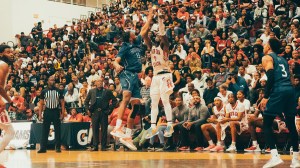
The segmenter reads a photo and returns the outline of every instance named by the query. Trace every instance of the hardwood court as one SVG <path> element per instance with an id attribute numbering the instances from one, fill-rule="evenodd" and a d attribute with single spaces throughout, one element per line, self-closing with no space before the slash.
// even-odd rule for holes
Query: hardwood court
<path id="1" fill-rule="evenodd" d="M 53 151 L 49 151 L 44 154 L 37 154 L 35 150 L 17 150 L 15 151 L 5 151 L 1 156 L 5 155 L 6 163 L 7 168 L 72 168 L 76 167 L 81 168 L 106 167 L 127 168 L 127 167 L 134 168 L 173 168 L 171 167 L 182 168 L 190 167 L 194 168 L 198 167 L 213 168 L 245 168 L 252 167 L 250 168 L 262 167 L 270 157 L 269 153 L 265 155 L 249 153 L 244 154 L 228 153 L 216 153 L 200 152 L 196 153 L 188 152 L 127 152 L 119 151 L 121 152 L 108 151 L 104 152 L 76 151 L 62 151 L 62 153 L 58 154 Z M 284 163 L 278 167 L 289 167 L 291 161 L 290 160 L 291 156 L 287 155 L 282 155 L 282 159 L 284 160 Z"/>

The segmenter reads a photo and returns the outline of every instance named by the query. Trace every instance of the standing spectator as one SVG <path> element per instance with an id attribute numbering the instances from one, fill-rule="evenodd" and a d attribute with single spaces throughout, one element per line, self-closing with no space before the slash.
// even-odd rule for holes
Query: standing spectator
<path id="1" fill-rule="evenodd" d="M 99 139 L 99 124 L 101 123 L 101 130 L 102 135 L 101 144 L 101 148 L 102 152 L 107 150 L 106 146 L 107 140 L 108 117 L 111 114 L 117 103 L 117 100 L 110 90 L 106 89 L 103 88 L 103 79 L 98 79 L 96 82 L 96 88 L 90 90 L 85 101 L 85 106 L 87 109 L 87 113 L 91 112 L 92 114 L 93 140 L 93 146 L 92 151 L 98 151 Z M 111 103 L 110 105 L 110 101 L 112 101 Z"/>
<path id="2" fill-rule="evenodd" d="M 42 116 L 43 106 L 45 105 L 46 109 L 45 107 L 43 118 L 44 118 L 43 125 L 43 130 L 42 134 L 41 147 L 38 153 L 46 153 L 47 147 L 48 136 L 49 134 L 51 121 L 53 123 L 55 131 L 56 147 L 56 152 L 59 153 L 61 152 L 61 133 L 60 131 L 61 127 L 61 123 L 60 119 L 62 119 L 63 115 L 65 112 L 65 102 L 64 102 L 62 93 L 59 91 L 54 87 L 55 82 L 53 76 L 50 76 L 48 80 L 48 88 L 44 89 L 40 97 L 39 110 L 39 118 L 40 122 L 42 120 Z M 61 107 L 61 111 L 60 113 L 59 104 Z"/>

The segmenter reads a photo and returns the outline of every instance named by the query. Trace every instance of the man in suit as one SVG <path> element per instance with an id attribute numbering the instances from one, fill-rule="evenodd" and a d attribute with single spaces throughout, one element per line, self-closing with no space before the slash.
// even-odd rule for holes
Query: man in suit
<path id="1" fill-rule="evenodd" d="M 98 151 L 99 137 L 99 123 L 101 123 L 102 136 L 101 141 L 101 150 L 103 151 L 107 150 L 106 148 L 107 138 L 108 116 L 112 112 L 115 107 L 117 103 L 117 100 L 111 91 L 103 88 L 103 78 L 96 80 L 96 88 L 90 90 L 85 101 L 85 107 L 89 107 L 88 108 L 87 112 L 91 112 L 92 114 L 92 119 L 93 141 L 93 146 L 92 151 Z"/>

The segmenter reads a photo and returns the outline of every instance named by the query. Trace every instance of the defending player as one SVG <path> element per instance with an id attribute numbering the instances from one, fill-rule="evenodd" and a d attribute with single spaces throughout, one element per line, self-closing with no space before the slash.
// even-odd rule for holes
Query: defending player
<path id="1" fill-rule="evenodd" d="M 274 136 L 272 127 L 274 118 L 279 115 L 283 112 L 285 117 L 286 124 L 288 128 L 292 146 L 293 146 L 293 158 L 290 167 L 300 167 L 299 157 L 298 136 L 296 129 L 295 123 L 296 107 L 296 100 L 295 91 L 293 86 L 291 82 L 289 68 L 287 61 L 282 57 L 278 56 L 277 54 L 282 43 L 277 39 L 271 38 L 268 43 L 264 47 L 264 51 L 265 55 L 262 60 L 262 64 L 265 70 L 268 79 L 267 84 L 265 89 L 265 93 L 264 97 L 258 107 L 264 108 L 263 127 L 265 139 L 271 150 L 271 158 L 262 168 L 267 168 L 276 166 L 284 162 L 281 159 L 275 146 Z"/>

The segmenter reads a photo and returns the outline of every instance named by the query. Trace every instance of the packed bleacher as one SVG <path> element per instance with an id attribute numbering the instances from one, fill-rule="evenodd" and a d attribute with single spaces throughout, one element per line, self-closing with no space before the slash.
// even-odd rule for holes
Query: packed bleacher
<path id="1" fill-rule="evenodd" d="M 122 34 L 126 31 L 131 31 L 138 35 L 147 19 L 148 8 L 155 5 L 162 10 L 167 37 L 170 43 L 169 52 L 170 67 L 175 86 L 174 91 L 170 98 L 173 110 L 173 120 L 175 132 L 173 137 L 165 139 L 162 134 L 167 126 L 162 104 L 158 122 L 159 130 L 158 139 L 145 140 L 143 134 L 150 126 L 150 86 L 153 73 L 150 56 L 150 49 L 145 45 L 146 54 L 142 57 L 143 69 L 139 76 L 143 107 L 139 114 L 143 123 L 141 127 L 140 119 L 136 119 L 135 124 L 137 129 L 134 144 L 140 149 L 147 148 L 151 150 L 169 150 L 177 148 L 182 151 L 191 150 L 223 151 L 224 144 L 229 145 L 228 151 L 236 150 L 233 145 L 240 143 L 234 134 L 242 135 L 247 132 L 247 141 L 252 143 L 243 148 L 247 151 L 258 151 L 266 147 L 258 144 L 263 141 L 261 135 L 262 110 L 258 106 L 263 97 L 265 87 L 268 79 L 262 65 L 263 49 L 270 38 L 278 38 L 281 42 L 279 55 L 285 58 L 288 62 L 296 94 L 296 100 L 298 104 L 297 109 L 300 116 L 300 36 L 299 32 L 300 10 L 300 2 L 289 0 L 163 0 L 156 1 L 148 0 L 130 0 L 121 2 L 120 0 L 102 8 L 99 12 L 93 13 L 85 20 L 79 20 L 63 27 L 43 27 L 41 22 L 35 24 L 30 34 L 21 33 L 16 35 L 17 42 L 13 49 L 18 58 L 17 63 L 12 67 L 8 79 L 5 89 L 17 108 L 7 107 L 12 120 L 33 120 L 41 123 L 38 111 L 39 97 L 43 88 L 47 88 L 47 79 L 51 76 L 55 75 L 55 85 L 64 95 L 67 110 L 64 116 L 64 122 L 77 122 L 90 121 L 91 114 L 87 113 L 84 104 L 89 89 L 95 88 L 95 81 L 100 78 L 104 79 L 104 88 L 110 89 L 118 100 L 122 100 L 122 89 L 119 78 L 113 67 L 113 62 L 122 44 Z M 244 113 L 240 120 L 243 124 L 236 132 L 228 131 L 234 129 L 235 125 L 223 123 L 222 137 L 217 137 L 217 132 L 211 128 L 220 115 L 215 112 L 238 101 L 243 105 Z M 277 134 L 289 132 L 284 123 L 284 116 L 278 116 L 274 122 L 274 129 Z M 157 18 L 159 14 L 155 13 L 148 36 L 154 41 L 158 30 Z M 109 131 L 116 125 L 117 107 L 109 117 Z M 296 118 L 297 131 L 300 135 L 300 119 Z M 214 133 L 215 137 L 210 138 L 210 134 Z M 109 142 L 115 141 L 109 137 Z"/>

